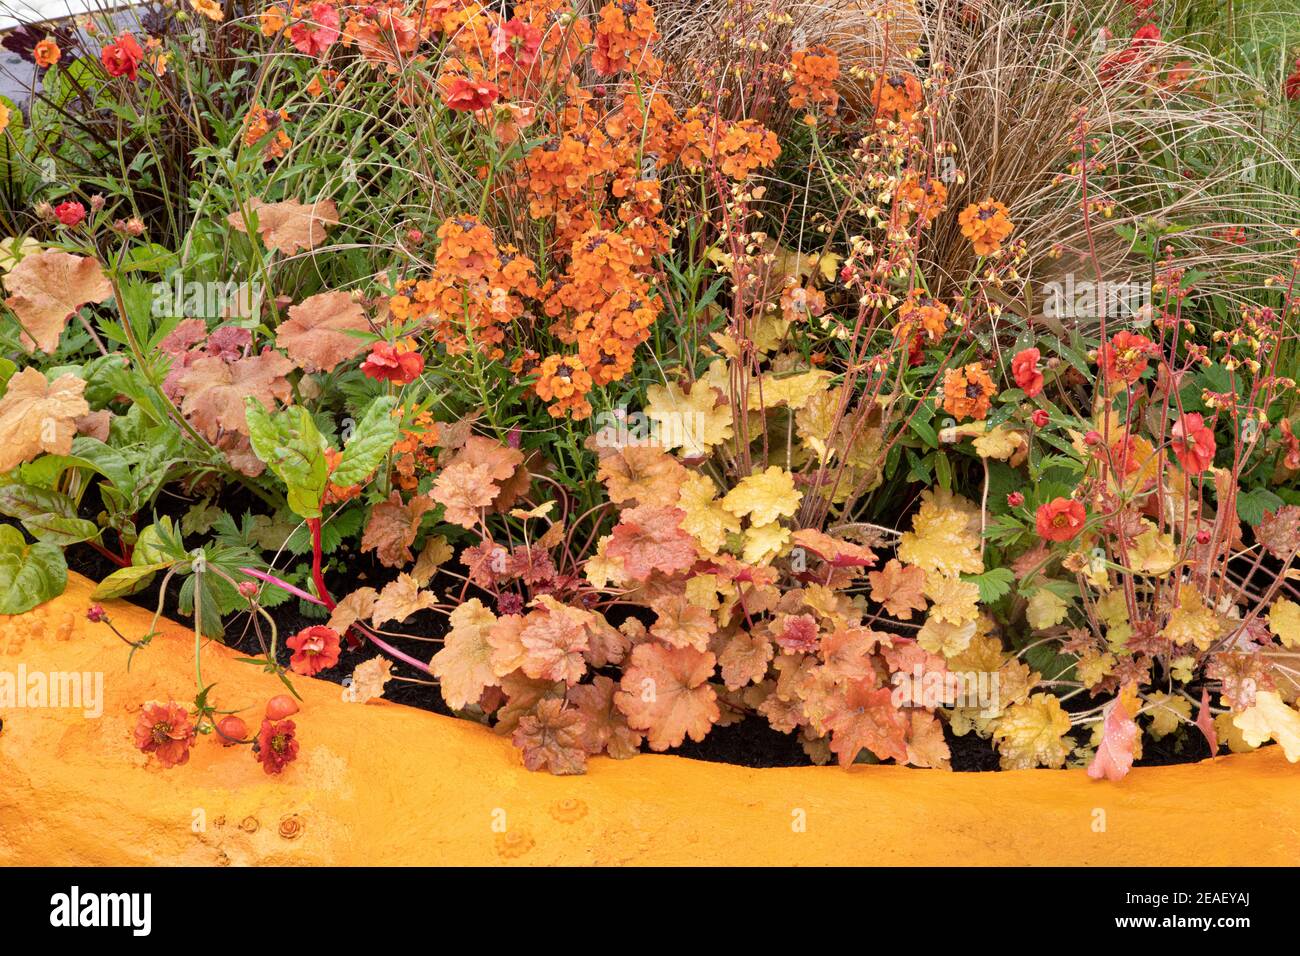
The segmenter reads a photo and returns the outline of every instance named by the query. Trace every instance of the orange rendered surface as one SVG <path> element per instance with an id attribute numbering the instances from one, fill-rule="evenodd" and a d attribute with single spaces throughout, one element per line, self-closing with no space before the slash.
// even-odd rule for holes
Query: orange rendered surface
<path id="1" fill-rule="evenodd" d="M 514 747 L 485 728 L 394 704 L 347 702 L 337 684 L 296 677 L 305 705 L 297 716 L 300 756 L 280 777 L 267 776 L 246 747 L 223 749 L 209 737 L 199 739 L 187 765 L 164 771 L 134 748 L 130 736 L 141 702 L 155 698 L 189 700 L 194 694 L 193 632 L 171 621 L 126 671 L 127 650 L 105 626 L 84 620 L 92 584 L 73 574 L 63 597 L 23 616 L 0 619 L 0 671 L 101 671 L 105 677 L 103 715 L 89 720 L 79 710 L 15 708 L 0 712 L 0 865 L 453 864 L 923 864 L 1294 864 L 1300 857 L 1300 768 L 1286 763 L 1279 748 L 1192 765 L 1134 770 L 1120 785 L 1089 780 L 1081 770 L 959 774 L 891 767 L 750 769 L 649 754 L 628 761 L 594 758 L 585 777 L 557 777 L 525 770 Z M 266 699 L 284 689 L 274 677 L 232 659 L 235 653 L 211 642 L 203 649 L 203 672 L 221 709 L 240 708 L 254 730 Z M 123 634 L 144 635 L 152 615 L 119 601 L 105 604 Z"/>

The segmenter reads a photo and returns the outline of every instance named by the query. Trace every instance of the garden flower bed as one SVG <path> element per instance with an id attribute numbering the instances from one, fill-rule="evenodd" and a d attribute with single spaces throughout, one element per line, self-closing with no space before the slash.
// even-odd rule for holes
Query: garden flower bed
<path id="1" fill-rule="evenodd" d="M 745 862 L 835 862 L 834 847 L 884 845 L 892 862 L 1043 862 L 1269 862 L 1295 855 L 1295 815 L 1284 796 L 1300 761 L 1300 150 L 1300 57 L 1268 41 L 1226 49 L 1153 2 L 724 4 L 526 0 L 516 3 L 181 0 L 26 26 L 2 40 L 30 76 L 21 99 L 1 99 L 0 611 L 11 672 L 0 672 L 0 750 L 23 778 L 15 797 L 39 823 L 12 837 L 15 860 L 114 862 L 392 862 L 412 844 L 455 862 L 685 862 L 697 850 Z M 1224 805 L 1273 829 L 1251 840 L 1171 839 Z M 104 683 L 103 710 L 67 704 L 84 681 Z M 1025 822 L 1014 835 L 995 825 L 976 793 Z M 436 826 L 414 809 L 446 793 Z M 86 822 L 67 820 L 65 801 L 94 805 Z M 668 846 L 645 835 L 675 814 Z M 156 847 L 137 837 L 168 819 Z"/>

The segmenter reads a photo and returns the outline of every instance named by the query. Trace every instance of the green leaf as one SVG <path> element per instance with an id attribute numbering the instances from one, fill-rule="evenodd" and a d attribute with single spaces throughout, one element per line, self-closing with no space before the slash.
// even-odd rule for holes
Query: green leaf
<path id="1" fill-rule="evenodd" d="M 246 401 L 246 415 L 250 431 L 250 439 L 254 452 L 286 486 L 288 504 L 295 513 L 304 518 L 317 518 L 321 516 L 321 503 L 328 479 L 328 465 L 324 454 L 326 443 L 306 408 L 295 406 L 273 415 L 269 414 L 256 398 L 250 397 Z"/>
<path id="2" fill-rule="evenodd" d="M 183 541 L 169 517 L 163 516 L 140 532 L 133 551 L 133 565 L 170 564 L 188 560 L 189 555 L 184 546 Z"/>
<path id="3" fill-rule="evenodd" d="M 1265 513 L 1275 511 L 1285 503 L 1278 495 L 1265 488 L 1256 488 L 1249 492 L 1239 493 L 1236 500 L 1237 512 L 1241 520 L 1253 527 L 1258 525 L 1263 519 Z"/>
<path id="4" fill-rule="evenodd" d="M 29 546 L 22 532 L 13 525 L 0 525 L 0 614 L 10 615 L 23 613 L 50 599 L 63 593 L 67 579 L 67 568 L 61 548 L 50 544 L 38 543 Z"/>
<path id="5" fill-rule="evenodd" d="M 105 600 L 123 597 L 137 592 L 148 586 L 155 574 L 171 567 L 174 562 L 161 562 L 150 564 L 125 567 L 114 572 L 105 578 L 93 592 L 92 597 L 97 600 Z"/>
<path id="6" fill-rule="evenodd" d="M 176 265 L 176 256 L 163 246 L 156 244 L 148 244 L 130 249 L 123 259 L 121 269 L 122 273 L 136 271 L 155 273 L 160 275 Z"/>
<path id="7" fill-rule="evenodd" d="M 963 581 L 976 584 L 979 589 L 979 597 L 982 604 L 989 605 L 994 604 L 1009 592 L 1015 579 L 1013 572 L 1007 568 L 993 568 L 978 575 L 966 575 L 962 577 Z"/>
<path id="8" fill-rule="evenodd" d="M 939 449 L 939 442 L 937 434 L 930 423 L 934 412 L 926 406 L 921 406 L 911 420 L 911 430 L 917 434 L 931 449 Z"/>
<path id="9" fill-rule="evenodd" d="M 21 521 L 29 532 L 40 541 L 57 546 L 66 546 L 87 540 L 98 535 L 98 527 L 93 522 L 77 517 L 75 504 L 70 497 L 59 492 L 32 485 L 18 483 L 0 486 L 0 513 Z"/>
<path id="10" fill-rule="evenodd" d="M 399 428 L 391 413 L 398 401 L 392 397 L 381 397 L 374 400 L 369 406 L 346 445 L 330 480 L 337 486 L 345 487 L 361 483 L 378 467 L 399 437 Z"/>

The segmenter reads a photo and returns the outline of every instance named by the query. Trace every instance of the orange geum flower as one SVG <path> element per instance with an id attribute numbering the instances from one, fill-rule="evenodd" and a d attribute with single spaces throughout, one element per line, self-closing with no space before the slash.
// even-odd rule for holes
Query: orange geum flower
<path id="1" fill-rule="evenodd" d="M 153 753 L 162 767 L 169 768 L 187 763 L 190 755 L 190 748 L 196 737 L 196 730 L 185 708 L 172 702 L 149 701 L 142 709 L 133 732 L 135 746 L 145 754 Z"/>
<path id="2" fill-rule="evenodd" d="M 33 53 L 33 58 L 37 66 L 43 68 L 48 68 L 56 64 L 61 57 L 61 51 L 56 42 L 51 37 L 45 37 L 34 46 Z"/>
<path id="3" fill-rule="evenodd" d="M 278 3 L 269 7 L 259 15 L 259 29 L 263 35 L 269 37 L 278 34 L 284 30 L 287 24 L 285 7 Z"/>

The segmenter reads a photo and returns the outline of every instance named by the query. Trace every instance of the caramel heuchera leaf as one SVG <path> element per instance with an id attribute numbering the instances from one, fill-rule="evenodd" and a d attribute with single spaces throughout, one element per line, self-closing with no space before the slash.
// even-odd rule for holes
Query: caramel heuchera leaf
<path id="1" fill-rule="evenodd" d="M 363 535 L 361 547 L 362 552 L 374 551 L 382 564 L 391 568 L 403 567 L 414 559 L 409 546 L 414 542 L 423 514 L 434 506 L 429 496 L 415 495 L 409 504 L 403 503 L 399 492 L 393 490 L 388 500 L 374 504 Z"/>
<path id="2" fill-rule="evenodd" d="M 432 535 L 427 539 L 423 548 L 416 560 L 412 575 L 421 586 L 427 586 L 438 568 L 453 557 L 453 551 L 443 535 Z"/>
<path id="3" fill-rule="evenodd" d="M 369 618 L 374 608 L 378 593 L 373 587 L 362 587 L 350 593 L 337 603 L 330 616 L 327 626 L 339 634 L 344 634 L 357 620 Z"/>
<path id="4" fill-rule="evenodd" d="M 477 702 L 486 688 L 498 685 L 499 681 L 491 665 L 491 648 L 487 640 L 487 634 L 496 620 L 495 616 L 475 597 L 455 609 L 450 616 L 451 629 L 446 637 L 444 647 L 433 656 L 430 665 L 431 674 L 439 680 L 444 701 L 453 709 L 462 709 Z"/>
<path id="5" fill-rule="evenodd" d="M 630 445 L 602 457 L 598 471 L 598 478 L 607 485 L 609 499 L 616 504 L 634 503 L 651 506 L 669 506 L 676 503 L 681 486 L 688 474 L 683 466 L 657 446 L 647 445 Z"/>
<path id="6" fill-rule="evenodd" d="M 584 720 L 578 709 L 566 707 L 563 700 L 550 699 L 539 702 L 532 712 L 521 718 L 512 736 L 512 743 L 522 751 L 524 764 L 530 770 L 540 770 L 544 768 L 557 775 L 581 774 L 586 771 L 587 751 L 583 745 L 582 732 Z"/>
<path id="7" fill-rule="evenodd" d="M 695 563 L 696 549 L 694 540 L 679 527 L 686 514 L 677 508 L 642 506 L 623 512 L 620 523 L 613 529 L 612 539 L 604 551 L 608 557 L 621 559 L 625 573 L 634 580 L 645 581 L 654 570 L 669 574 L 690 568 Z"/>
<path id="8" fill-rule="evenodd" d="M 86 304 L 102 302 L 113 294 L 113 289 L 97 260 L 52 250 L 26 255 L 3 279 L 10 296 L 5 303 L 16 315 L 25 330 L 19 340 L 29 353 L 37 348 L 46 353 L 53 352 L 70 317 Z"/>
<path id="9" fill-rule="evenodd" d="M 512 480 L 525 461 L 522 452 L 481 436 L 470 436 L 455 456 L 439 474 L 432 491 L 433 499 L 444 506 L 446 519 L 472 530 L 478 523 L 482 509 L 498 506 L 498 499 L 502 494 L 502 483 L 515 484 Z M 499 502 L 502 506 L 509 507 L 509 502 Z"/>
<path id="10" fill-rule="evenodd" d="M 871 679 L 850 682 L 845 688 L 842 698 L 837 699 L 826 723 L 831 733 L 831 749 L 837 756 L 842 768 L 851 765 L 860 751 L 865 747 L 882 760 L 892 758 L 902 763 L 909 759 L 905 739 L 907 726 L 903 713 L 893 706 L 892 691 L 887 687 L 873 688 Z"/>
<path id="11" fill-rule="evenodd" d="M 926 576 L 920 567 L 906 566 L 896 559 L 890 559 L 882 569 L 868 573 L 872 600 L 882 604 L 888 613 L 902 620 L 911 620 L 913 610 L 926 610 L 926 600 L 923 594 Z"/>
<path id="12" fill-rule="evenodd" d="M 1057 697 L 1047 693 L 1038 693 L 1030 696 L 1025 702 L 1013 705 L 997 722 L 993 735 L 997 740 L 1001 767 L 1005 769 L 1029 769 L 1039 766 L 1058 768 L 1064 765 L 1070 749 L 1070 742 L 1066 736 L 1072 727 L 1069 716 L 1061 706 Z"/>
<path id="13" fill-rule="evenodd" d="M 288 255 L 304 250 L 314 249 L 325 240 L 327 226 L 338 225 L 339 219 L 336 204 L 331 199 L 322 199 L 311 205 L 305 205 L 295 200 L 267 204 L 258 198 L 251 198 L 248 205 L 257 218 L 257 230 L 266 246 Z M 238 231 L 248 233 L 248 227 L 241 212 L 233 212 L 226 219 Z"/>
<path id="14" fill-rule="evenodd" d="M 749 475 L 739 481 L 722 499 L 722 507 L 735 516 L 742 518 L 748 516 L 752 525 L 763 525 L 775 522 L 780 516 L 790 517 L 794 515 L 802 498 L 802 493 L 795 488 L 793 475 L 777 466 L 769 466 L 765 471 Z"/>
<path id="15" fill-rule="evenodd" d="M 373 606 L 372 622 L 376 628 L 388 621 L 394 620 L 400 623 L 412 614 L 433 607 L 438 600 L 432 592 L 421 591 L 418 584 L 411 575 L 403 573 L 383 588 Z"/>
<path id="16" fill-rule="evenodd" d="M 629 726 L 646 731 L 651 749 L 662 751 L 681 744 L 688 735 L 694 740 L 701 741 L 720 716 L 716 693 L 708 682 L 715 668 L 715 655 L 690 648 L 672 648 L 655 643 L 643 643 L 633 649 L 630 665 L 624 673 L 615 699 L 616 705 L 627 717 Z"/>
<path id="17" fill-rule="evenodd" d="M 950 769 L 950 750 L 944 736 L 941 722 L 933 714 L 923 710 L 911 710 L 910 715 L 910 730 L 907 742 L 908 761 L 912 766 L 936 769 Z"/>
<path id="18" fill-rule="evenodd" d="M 218 357 L 206 356 L 196 360 L 178 376 L 177 385 L 184 394 L 181 411 L 211 441 L 216 441 L 223 432 L 233 432 L 249 436 L 244 401 L 247 396 L 255 397 L 269 412 L 274 410 L 276 400 L 287 403 L 291 396 L 291 387 L 286 377 L 294 368 L 293 363 L 276 351 L 269 349 L 230 364 Z"/>
<path id="19" fill-rule="evenodd" d="M 1271 691 L 1260 691 L 1256 695 L 1253 705 L 1232 718 L 1232 722 L 1248 745 L 1256 748 L 1271 738 L 1280 745 L 1287 760 L 1292 763 L 1300 762 L 1300 712 L 1286 705 L 1278 693 Z"/>
<path id="20" fill-rule="evenodd" d="M 568 694 L 570 702 L 576 706 L 583 717 L 581 732 L 582 745 L 591 755 L 603 752 L 616 759 L 627 759 L 638 754 L 643 735 L 629 727 L 625 716 L 614 704 L 614 698 L 618 685 L 609 677 L 597 675 L 592 683 L 573 687 Z"/>
<path id="21" fill-rule="evenodd" d="M 766 635 L 738 630 L 722 649 L 719 655 L 719 662 L 725 685 L 732 690 L 760 681 L 767 673 L 774 652 L 772 644 Z"/>
<path id="22" fill-rule="evenodd" d="M 392 662 L 385 658 L 377 656 L 358 665 L 353 671 L 348 696 L 349 702 L 364 703 L 382 697 L 384 687 L 391 679 Z"/>
<path id="23" fill-rule="evenodd" d="M 38 369 L 28 367 L 11 377 L 4 395 L 0 400 L 0 472 L 6 472 L 46 452 L 62 455 L 69 455 L 76 430 L 76 419 L 89 413 L 89 405 L 84 399 L 85 381 L 71 374 L 63 374 L 51 384 Z"/>
<path id="24" fill-rule="evenodd" d="M 586 672 L 587 666 L 584 654 L 589 646 L 586 626 L 587 612 L 557 604 L 551 604 L 550 609 L 533 611 L 524 620 L 524 625 L 518 633 L 518 642 L 522 652 L 521 667 L 526 675 L 533 678 L 560 681 L 575 685 Z"/>
<path id="25" fill-rule="evenodd" d="M 276 329 L 276 343 L 296 363 L 309 372 L 331 371 L 339 364 L 353 358 L 367 348 L 365 337 L 350 333 L 363 333 L 369 330 L 364 309 L 347 292 L 335 291 L 314 295 L 288 309 L 289 318 Z"/>

